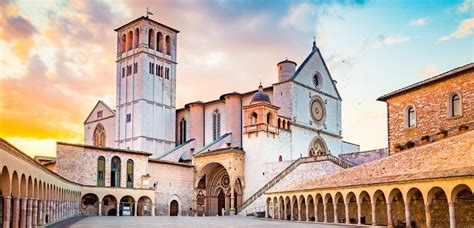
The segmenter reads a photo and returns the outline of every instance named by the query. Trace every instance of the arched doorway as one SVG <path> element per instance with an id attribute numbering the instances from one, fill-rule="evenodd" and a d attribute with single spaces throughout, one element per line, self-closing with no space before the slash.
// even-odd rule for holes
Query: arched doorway
<path id="1" fill-rule="evenodd" d="M 153 212 L 152 211 L 152 202 L 150 198 L 146 196 L 143 196 L 139 198 L 137 208 L 137 215 L 140 216 L 151 216 Z"/>
<path id="2" fill-rule="evenodd" d="M 102 205 L 101 212 L 103 216 L 107 215 L 108 216 L 116 216 L 117 214 L 117 201 L 115 197 L 111 195 L 106 195 L 102 200 Z"/>
<path id="3" fill-rule="evenodd" d="M 170 216 L 178 216 L 179 210 L 179 204 L 176 200 L 172 200 L 170 204 Z"/>
<path id="4" fill-rule="evenodd" d="M 99 211 L 99 199 L 96 194 L 89 193 L 87 194 L 85 194 L 82 198 L 81 203 L 82 209 L 81 207 L 82 213 L 82 214 L 88 216 L 97 216 Z"/>
<path id="5" fill-rule="evenodd" d="M 223 209 L 225 209 L 225 195 L 223 191 L 221 189 L 218 194 L 218 202 L 217 207 L 218 211 L 218 215 L 221 216 L 223 215 Z"/>
<path id="6" fill-rule="evenodd" d="M 134 216 L 135 214 L 135 202 L 132 196 L 125 196 L 121 198 L 120 202 L 119 215 L 122 216 Z"/>

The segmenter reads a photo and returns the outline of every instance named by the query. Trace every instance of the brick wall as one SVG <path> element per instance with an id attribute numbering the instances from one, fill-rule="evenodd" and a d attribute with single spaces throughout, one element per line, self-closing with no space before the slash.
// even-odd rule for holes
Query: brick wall
<path id="1" fill-rule="evenodd" d="M 460 125 L 474 122 L 474 70 L 471 69 L 458 75 L 442 81 L 424 86 L 415 90 L 403 93 L 400 95 L 391 97 L 386 101 L 388 105 L 388 135 L 390 151 L 394 151 L 395 144 L 404 144 L 408 141 L 418 142 L 422 136 L 427 135 L 433 136 L 442 128 L 447 130 L 452 129 L 449 133 L 454 133 Z M 457 92 L 461 96 L 462 104 L 462 117 L 454 118 L 450 118 L 448 112 L 448 98 L 453 92 Z M 416 126 L 412 128 L 405 127 L 405 111 L 409 105 L 413 105 L 416 111 Z"/>

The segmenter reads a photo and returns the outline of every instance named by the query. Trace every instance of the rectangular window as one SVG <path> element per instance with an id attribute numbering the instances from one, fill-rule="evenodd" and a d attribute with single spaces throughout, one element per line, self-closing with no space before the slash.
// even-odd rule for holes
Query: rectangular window
<path id="1" fill-rule="evenodd" d="M 156 75 L 160 74 L 159 73 L 159 65 L 157 63 L 156 68 Z"/>
<path id="2" fill-rule="evenodd" d="M 151 66 L 151 74 L 154 75 L 154 65 L 156 64 L 152 63 Z"/>
<path id="3" fill-rule="evenodd" d="M 149 64 L 149 72 L 151 75 L 151 61 Z"/>
<path id="4" fill-rule="evenodd" d="M 131 122 L 131 114 L 127 114 L 126 117 L 126 121 L 127 123 Z"/>
<path id="5" fill-rule="evenodd" d="M 103 113 L 102 111 L 103 110 L 97 112 L 97 118 L 101 118 Z"/>
<path id="6" fill-rule="evenodd" d="M 125 69 L 126 68 L 122 67 L 122 78 L 126 77 L 125 76 Z"/>
<path id="7" fill-rule="evenodd" d="M 135 74 L 138 72 L 138 63 L 134 63 L 134 70 L 133 70 Z"/>

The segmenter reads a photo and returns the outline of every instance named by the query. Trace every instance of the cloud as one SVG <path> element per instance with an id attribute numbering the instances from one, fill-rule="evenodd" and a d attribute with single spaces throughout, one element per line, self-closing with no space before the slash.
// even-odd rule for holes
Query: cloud
<path id="1" fill-rule="evenodd" d="M 426 25 L 427 19 L 425 18 L 420 18 L 415 20 L 414 20 L 410 22 L 410 25 L 413 26 L 422 26 Z"/>
<path id="2" fill-rule="evenodd" d="M 420 70 L 420 75 L 421 79 L 424 79 L 432 77 L 440 73 L 440 71 L 438 67 L 434 66 L 426 66 Z"/>
<path id="3" fill-rule="evenodd" d="M 458 4 L 457 10 L 459 13 L 463 13 L 469 11 L 470 9 L 474 4 L 474 0 L 464 0 L 464 2 L 459 5 Z"/>
<path id="4" fill-rule="evenodd" d="M 440 41 L 446 41 L 454 38 L 457 39 L 462 38 L 464 37 L 472 34 L 472 31 L 474 27 L 474 18 L 470 18 L 462 21 L 460 25 L 457 27 L 456 31 L 453 32 L 447 35 L 440 37 Z"/>
<path id="5" fill-rule="evenodd" d="M 20 16 L 10 16 L 12 17 L 7 17 L 3 20 L 5 21 L 0 22 L 3 28 L 2 40 L 3 39 L 7 40 L 16 39 L 24 39 L 29 38 L 38 31 L 36 29 L 29 21 L 24 18 Z"/>
<path id="6" fill-rule="evenodd" d="M 280 20 L 280 24 L 284 27 L 290 27 L 299 30 L 306 30 L 309 26 L 310 28 L 312 21 L 313 23 L 312 18 L 316 17 L 315 6 L 311 4 L 307 3 L 299 3 L 301 4 L 292 5 L 289 10 L 288 15 L 287 15 Z"/>
<path id="7" fill-rule="evenodd" d="M 379 35 L 374 45 L 373 46 L 374 48 L 378 48 L 390 45 L 394 45 L 406 42 L 410 40 L 410 38 L 409 36 L 397 35 L 391 36 Z"/>

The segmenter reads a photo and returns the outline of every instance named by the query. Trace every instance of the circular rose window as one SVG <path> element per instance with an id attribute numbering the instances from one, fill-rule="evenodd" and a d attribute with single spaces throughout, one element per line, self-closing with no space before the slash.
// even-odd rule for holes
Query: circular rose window
<path id="1" fill-rule="evenodd" d="M 311 115 L 314 121 L 319 124 L 323 122 L 325 118 L 326 113 L 325 112 L 325 106 L 323 100 L 319 97 L 313 97 L 313 98 L 310 105 L 311 105 Z"/>

